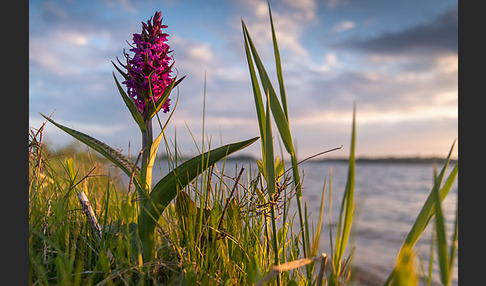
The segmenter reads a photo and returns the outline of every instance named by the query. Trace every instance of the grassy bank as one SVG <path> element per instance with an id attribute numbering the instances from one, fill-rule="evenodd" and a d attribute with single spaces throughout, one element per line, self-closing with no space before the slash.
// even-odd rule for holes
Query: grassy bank
<path id="1" fill-rule="evenodd" d="M 267 191 L 263 186 L 261 174 L 253 176 L 255 170 L 248 170 L 245 166 L 238 170 L 238 176 L 227 175 L 224 169 L 211 168 L 182 190 L 165 211 L 157 226 L 157 251 L 159 260 L 143 264 L 138 240 L 136 211 L 137 194 L 122 184 L 119 170 L 108 161 L 85 147 L 73 146 L 57 150 L 50 150 L 41 142 L 42 128 L 36 136 L 37 129 L 32 129 L 29 154 L 29 279 L 31 284 L 74 285 L 162 284 L 211 285 L 223 284 L 238 285 L 251 285 L 263 280 L 267 274 L 272 274 L 275 254 L 273 246 L 270 208 L 277 209 L 279 226 L 277 235 L 280 248 L 277 254 L 282 263 L 298 260 L 303 257 L 301 251 L 302 233 L 292 233 L 295 215 L 286 213 L 289 201 L 296 194 L 288 187 L 282 187 L 274 202 L 269 202 Z M 101 227 L 101 239 L 87 220 L 77 196 L 81 191 L 86 194 Z M 281 283 L 305 281 L 306 275 L 301 266 L 291 271 L 285 271 L 279 276 Z M 323 260 L 314 258 L 304 263 Z"/>

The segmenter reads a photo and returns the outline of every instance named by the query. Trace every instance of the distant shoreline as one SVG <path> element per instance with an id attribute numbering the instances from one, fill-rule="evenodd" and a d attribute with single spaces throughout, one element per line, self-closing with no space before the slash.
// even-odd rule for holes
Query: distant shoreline
<path id="1" fill-rule="evenodd" d="M 445 157 L 396 157 L 390 156 L 388 157 L 360 157 L 356 158 L 356 163 L 392 163 L 415 164 L 435 164 L 442 165 L 445 161 Z M 315 162 L 319 163 L 326 162 L 348 163 L 349 159 L 345 157 L 326 157 L 325 155 L 310 159 L 305 162 Z M 66 152 L 70 153 L 83 150 L 82 146 L 79 142 L 75 142 L 74 144 L 50 150 L 56 153 L 62 153 Z M 233 161 L 254 161 L 259 160 L 259 158 L 248 154 L 233 154 L 222 160 Z M 167 155 L 158 153 L 158 157 L 163 160 L 167 159 Z M 459 159 L 451 159 L 450 164 L 456 164 Z M 198 154 L 192 154 L 192 156 L 181 156 L 184 158 L 191 158 Z M 305 160 L 307 158 L 298 158 L 301 160 Z M 128 156 L 128 154 L 124 154 L 122 155 Z"/>
<path id="2" fill-rule="evenodd" d="M 420 164 L 431 164 L 435 163 L 438 164 L 442 164 L 445 162 L 445 158 L 433 157 L 376 157 L 378 158 L 370 157 L 355 158 L 356 163 L 381 163 L 379 164 L 388 163 L 397 163 Z M 346 163 L 350 160 L 348 158 L 332 157 L 331 158 L 311 159 L 306 162 L 316 162 L 320 163 L 325 162 L 339 162 Z M 257 158 L 252 156 L 246 155 L 234 156 L 228 156 L 226 160 L 243 160 L 250 161 L 257 160 Z M 450 159 L 450 164 L 456 164 L 459 159 Z M 306 158 L 302 158 L 303 161 Z"/>
<path id="3" fill-rule="evenodd" d="M 431 157 L 395 157 L 377 158 L 373 158 L 363 157 L 361 158 L 356 158 L 356 163 L 414 163 L 412 164 L 418 163 L 429 164 L 434 163 L 441 164 L 445 162 L 445 158 Z M 330 158 L 328 159 L 319 159 L 314 161 L 323 162 L 327 161 L 334 162 L 346 162 L 350 159 L 342 158 Z M 456 159 L 450 159 L 450 163 L 456 164 L 458 160 Z"/>

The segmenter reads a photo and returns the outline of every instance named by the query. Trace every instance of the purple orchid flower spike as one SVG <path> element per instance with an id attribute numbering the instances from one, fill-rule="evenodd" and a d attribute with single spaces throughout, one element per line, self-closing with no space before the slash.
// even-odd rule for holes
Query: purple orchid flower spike
<path id="1" fill-rule="evenodd" d="M 125 67 L 127 71 L 126 81 L 121 82 L 126 85 L 128 94 L 134 101 L 139 111 L 145 117 L 155 108 L 154 103 L 157 103 L 168 87 L 170 87 L 174 79 L 171 75 L 174 60 L 170 55 L 171 51 L 167 41 L 168 34 L 161 31 L 168 27 L 162 24 L 161 12 L 155 12 L 154 16 L 149 19 L 146 23 L 142 22 L 142 32 L 139 34 L 133 34 L 133 47 L 129 50 L 135 54 L 131 58 L 128 53 L 124 53 L 128 63 Z M 161 108 L 166 114 L 170 109 L 170 99 L 167 97 Z"/>

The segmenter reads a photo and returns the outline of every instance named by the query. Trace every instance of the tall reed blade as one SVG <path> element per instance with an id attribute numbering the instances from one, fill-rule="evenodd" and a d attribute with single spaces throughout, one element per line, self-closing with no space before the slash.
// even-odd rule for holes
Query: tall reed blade
<path id="1" fill-rule="evenodd" d="M 452 272 L 452 270 L 454 266 L 454 260 L 455 260 L 458 243 L 458 221 L 459 223 L 458 216 L 458 204 L 459 200 L 457 199 L 456 211 L 455 218 L 454 228 L 454 232 L 451 243 L 449 255 L 449 259 L 450 259 L 449 264 L 449 268 Z M 451 277 L 452 279 L 452 275 L 451 273 Z"/>
<path id="2" fill-rule="evenodd" d="M 321 233 L 323 221 L 323 217 L 324 211 L 325 202 L 326 186 L 327 181 L 325 178 L 324 182 L 323 191 L 322 191 L 320 208 L 319 215 L 316 232 L 315 231 L 313 242 L 311 249 L 311 255 L 314 256 L 317 254 Z"/>
<path id="3" fill-rule="evenodd" d="M 263 90 L 267 92 L 269 96 L 270 100 L 270 108 L 280 135 L 287 151 L 291 154 L 294 150 L 289 125 L 286 117 L 278 99 L 276 95 L 275 91 L 263 64 L 259 56 L 255 46 L 247 29 L 246 25 L 242 19 L 243 32 L 244 31 L 250 49 L 262 83 Z"/>
<path id="4" fill-rule="evenodd" d="M 281 64 L 280 55 L 277 42 L 276 35 L 274 27 L 272 14 L 271 11 L 270 4 L 268 3 L 269 14 L 271 27 L 273 44 L 275 59 L 277 76 L 279 84 L 280 92 L 280 96 L 282 104 L 282 108 L 287 119 L 288 121 L 289 117 L 288 112 L 286 95 L 283 77 Z"/>
<path id="5" fill-rule="evenodd" d="M 259 126 L 262 148 L 262 152 L 265 148 L 265 114 L 262 97 L 256 74 L 250 52 L 248 44 L 248 40 L 247 35 L 245 31 L 244 21 L 242 19 L 242 25 L 244 33 L 243 33 L 245 44 L 245 48 L 246 56 L 249 68 L 252 86 L 254 98 L 256 113 L 257 111 L 257 117 Z"/>
<path id="6" fill-rule="evenodd" d="M 452 170 L 441 189 L 441 185 L 453 151 L 455 143 L 453 143 L 439 175 L 435 178 L 434 185 L 412 227 L 404 241 L 399 252 L 400 253 L 405 245 L 410 245 L 412 248 L 416 243 L 426 228 L 431 219 L 436 215 L 436 200 L 443 201 L 449 192 L 454 182 L 458 172 L 458 163 Z M 394 272 L 392 270 L 384 285 L 389 285 L 394 278 Z M 435 194 L 437 191 L 438 195 Z"/>
<path id="7" fill-rule="evenodd" d="M 434 190 L 435 200 L 435 209 L 436 213 L 435 218 L 437 248 L 439 265 L 441 280 L 442 284 L 449 286 L 451 282 L 450 279 L 450 274 L 449 259 L 447 251 L 447 242 L 445 225 L 438 188 Z"/>
<path id="8" fill-rule="evenodd" d="M 268 95 L 267 93 L 266 116 L 266 121 L 265 128 L 266 132 L 265 137 L 265 161 L 264 165 L 266 174 L 267 188 L 268 195 L 270 196 L 269 200 L 272 201 L 272 197 L 276 190 L 276 186 L 275 167 L 274 160 L 273 139 L 271 117 L 269 113 L 270 112 L 269 107 Z"/>
<path id="9" fill-rule="evenodd" d="M 285 103 L 283 108 L 281 104 L 264 66 L 261 60 L 244 21 L 242 19 L 242 25 L 245 41 L 245 49 L 250 69 L 255 98 L 261 98 L 261 94 L 255 92 L 260 89 L 256 87 L 257 83 L 256 78 L 256 73 L 251 62 L 254 61 L 259 74 L 263 90 L 267 91 L 270 105 L 270 109 L 275 121 L 279 133 L 285 148 L 291 157 L 293 175 L 293 179 L 297 195 L 297 202 L 299 218 L 303 240 L 303 250 L 305 258 L 310 256 L 310 237 L 307 225 L 307 216 L 304 217 L 301 200 L 302 196 L 302 190 L 300 177 L 296 155 L 290 130 L 289 121 L 287 114 L 287 108 L 281 68 L 278 76 L 282 78 L 279 81 L 281 92 L 281 97 Z M 262 134 L 262 121 L 263 105 L 256 101 L 257 111 L 259 115 L 260 131 Z M 280 66 L 278 47 L 276 37 L 273 37 L 274 48 L 277 65 Z M 271 19 L 272 33 L 274 36 L 275 32 L 273 26 L 273 19 Z M 310 272 L 307 277 L 310 279 Z"/>
<path id="10" fill-rule="evenodd" d="M 272 241 L 274 252 L 274 264 L 277 265 L 279 264 L 279 251 L 278 246 L 276 221 L 275 210 L 275 206 L 274 195 L 276 191 L 276 180 L 274 158 L 273 138 L 271 122 L 269 97 L 267 91 L 266 116 L 266 121 L 265 128 L 266 132 L 265 136 L 265 159 L 264 164 L 266 176 L 267 186 L 267 191 L 269 196 L 269 200 L 271 204 L 271 210 L 272 236 Z M 277 277 L 277 285 L 280 285 L 280 274 Z"/>
<path id="11" fill-rule="evenodd" d="M 355 156 L 356 134 L 356 107 L 354 104 L 353 109 L 353 116 L 352 125 L 350 153 L 348 165 L 348 174 L 345 191 L 340 210 L 334 251 L 332 259 L 333 267 L 330 279 L 330 285 L 339 285 L 339 280 L 343 270 L 341 266 L 348 241 L 349 240 L 354 213 L 355 208 L 354 195 L 355 167 Z"/>

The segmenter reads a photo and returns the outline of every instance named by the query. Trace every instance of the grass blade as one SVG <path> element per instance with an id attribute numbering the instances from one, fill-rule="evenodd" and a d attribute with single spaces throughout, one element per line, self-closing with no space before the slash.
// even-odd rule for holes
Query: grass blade
<path id="1" fill-rule="evenodd" d="M 273 202 L 273 196 L 276 190 L 276 180 L 274 158 L 272 126 L 271 127 L 270 105 L 268 96 L 267 92 L 266 115 L 266 120 L 265 129 L 266 133 L 265 148 L 265 159 L 264 164 L 266 176 L 267 186 L 267 190 L 271 204 L 271 211 L 272 233 L 272 240 L 274 252 L 274 264 L 277 265 L 279 264 L 279 253 L 278 248 L 277 233 L 275 211 L 275 205 L 271 202 Z M 280 285 L 280 274 L 277 277 L 277 285 Z"/>
<path id="2" fill-rule="evenodd" d="M 259 74 L 263 89 L 267 92 L 270 104 L 270 108 L 281 138 L 287 151 L 291 157 L 293 173 L 294 184 L 297 191 L 297 202 L 300 224 L 303 237 L 303 247 L 305 256 L 310 256 L 310 238 L 308 228 L 305 226 L 308 225 L 303 216 L 301 199 L 302 197 L 302 190 L 297 160 L 292 140 L 288 119 L 279 101 L 263 64 L 254 45 L 245 23 L 242 19 L 242 25 L 247 53 L 247 57 L 250 58 L 250 49 Z M 256 77 L 254 70 L 249 70 L 252 74 L 252 78 Z M 274 45 L 277 45 L 275 37 Z M 251 61 L 249 58 L 248 60 L 249 64 Z M 262 109 L 264 107 L 257 107 Z"/>
<path id="3" fill-rule="evenodd" d="M 265 124 L 266 120 L 262 97 L 259 85 L 258 86 L 258 81 L 251 57 L 248 41 L 247 34 L 244 32 L 245 50 L 248 64 L 249 68 L 252 86 L 255 104 L 261 139 L 262 149 L 263 151 L 265 148 Z M 245 25 L 242 19 L 243 32 L 245 29 Z"/>
<path id="4" fill-rule="evenodd" d="M 271 122 L 271 117 L 269 113 L 269 106 L 268 95 L 267 93 L 266 116 L 266 122 L 265 127 L 266 135 L 265 133 L 266 138 L 265 149 L 265 160 L 264 165 L 266 174 L 267 186 L 267 190 L 270 197 L 275 193 L 276 188 L 275 167 L 274 163 L 273 138 Z"/>
<path id="5" fill-rule="evenodd" d="M 288 121 L 277 97 L 268 75 L 250 36 L 244 21 L 242 21 L 244 31 L 248 40 L 248 43 L 261 79 L 263 90 L 267 91 L 269 95 L 270 101 L 270 107 L 277 127 L 285 147 L 289 154 L 294 153 L 294 149 Z"/>
<path id="6" fill-rule="evenodd" d="M 434 250 L 435 236 L 435 232 L 432 230 L 430 246 L 430 255 L 429 260 L 428 279 L 427 284 L 428 286 L 432 285 L 433 264 L 434 262 Z"/>
<path id="7" fill-rule="evenodd" d="M 352 223 L 355 205 L 354 200 L 354 192 L 355 170 L 355 154 L 356 132 L 356 109 L 354 105 L 353 110 L 353 114 L 351 146 L 349 161 L 348 177 L 347 179 L 345 195 L 345 211 L 343 231 L 343 240 L 344 244 L 341 245 L 341 253 L 343 254 L 346 247 L 347 240 L 348 240 Z"/>
<path id="8" fill-rule="evenodd" d="M 434 192 L 435 198 L 435 209 L 436 213 L 435 217 L 436 235 L 437 246 L 439 265 L 441 280 L 443 285 L 450 285 L 450 278 L 449 280 L 450 275 L 449 260 L 447 250 L 447 243 L 445 225 L 444 220 L 439 194 L 439 190 L 435 188 Z"/>
<path id="9" fill-rule="evenodd" d="M 356 132 L 356 108 L 354 104 L 353 109 L 353 115 L 352 128 L 350 152 L 348 171 L 348 176 L 346 184 L 345 192 L 341 206 L 340 211 L 337 229 L 334 254 L 332 258 L 333 264 L 333 272 L 330 280 L 337 284 L 337 280 L 341 273 L 341 262 L 349 239 L 354 213 L 355 206 L 354 199 L 355 164 L 355 154 Z"/>
<path id="10" fill-rule="evenodd" d="M 397 260 L 397 266 L 394 270 L 394 274 L 397 278 L 392 283 L 393 286 L 412 285 L 419 285 L 419 281 L 416 269 L 416 255 L 413 250 L 413 247 L 407 244 L 400 250 Z"/>
<path id="11" fill-rule="evenodd" d="M 155 245 L 154 236 L 155 227 L 160 216 L 169 203 L 175 198 L 178 189 L 182 189 L 186 186 L 195 178 L 200 174 L 206 170 L 201 168 L 201 159 L 207 160 L 206 169 L 228 155 L 244 148 L 256 141 L 259 138 L 257 137 L 251 139 L 227 145 L 214 149 L 195 157 L 188 161 L 183 163 L 165 176 L 155 185 L 147 201 L 142 206 L 143 209 L 139 217 L 139 229 L 142 240 L 144 260 L 148 261 L 152 260 Z"/>
<path id="12" fill-rule="evenodd" d="M 183 77 L 176 81 L 176 79 L 175 77 L 171 84 L 171 85 L 167 87 L 164 91 L 163 95 L 159 98 L 155 104 L 155 108 L 151 110 L 151 111 L 148 116 L 148 118 L 153 118 L 160 110 L 166 101 L 170 94 L 173 88 L 177 86 L 186 76 L 183 76 Z"/>
<path id="13" fill-rule="evenodd" d="M 274 27 L 272 15 L 270 6 L 269 2 L 268 5 L 270 20 L 272 35 L 273 44 L 275 59 L 277 76 L 279 84 L 280 92 L 280 96 L 283 110 L 285 115 L 288 121 L 289 116 L 288 115 L 287 102 L 285 89 L 281 65 L 280 55 L 277 42 L 276 35 Z"/>
<path id="14" fill-rule="evenodd" d="M 409 233 L 408 234 L 403 243 L 401 249 L 406 245 L 414 246 L 426 228 L 431 219 L 434 217 L 436 210 L 435 206 L 436 200 L 435 192 L 438 192 L 439 200 L 443 201 L 449 192 L 456 177 L 458 172 L 458 167 L 457 163 L 450 173 L 446 181 L 440 190 L 440 186 L 442 182 L 454 148 L 455 143 L 454 141 L 439 175 L 435 178 L 434 185 L 431 192 L 427 198 Z M 386 280 L 385 285 L 388 285 L 394 278 L 394 272 L 392 272 Z"/>
<path id="15" fill-rule="evenodd" d="M 321 233 L 322 227 L 323 217 L 325 202 L 326 187 L 327 179 L 325 179 L 321 198 L 321 202 L 320 207 L 319 216 L 316 233 L 314 234 L 314 238 L 311 250 L 311 255 L 314 256 L 317 254 Z"/>
<path id="16" fill-rule="evenodd" d="M 433 193 L 440 188 L 443 178 L 451 157 L 454 145 L 454 143 L 450 151 L 445 163 L 441 171 L 435 181 L 432 191 L 429 195 L 420 212 L 411 230 L 407 236 L 404 242 L 414 246 L 430 221 L 434 214 L 434 201 L 435 201 Z M 457 164 L 456 166 L 449 176 L 446 183 L 439 193 L 440 199 L 442 201 L 448 193 L 457 173 Z"/>
<path id="17" fill-rule="evenodd" d="M 456 214 L 454 226 L 454 232 L 453 237 L 451 243 L 449 255 L 450 262 L 449 260 L 449 266 L 451 273 L 454 266 L 454 261 L 456 256 L 456 252 L 458 244 L 458 199 L 457 201 Z M 452 278 L 452 273 L 451 276 L 450 278 Z"/>

